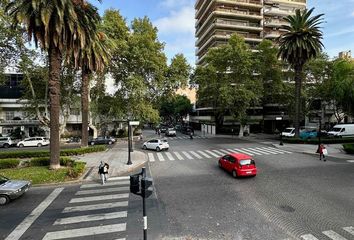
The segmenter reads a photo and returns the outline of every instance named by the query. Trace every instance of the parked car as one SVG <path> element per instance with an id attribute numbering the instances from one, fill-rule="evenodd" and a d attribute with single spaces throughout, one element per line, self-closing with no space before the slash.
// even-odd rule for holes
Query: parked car
<path id="1" fill-rule="evenodd" d="M 282 136 L 287 137 L 294 137 L 295 135 L 295 128 L 290 127 L 285 129 L 284 129 L 281 134 Z"/>
<path id="2" fill-rule="evenodd" d="M 175 127 L 174 127 L 176 131 L 181 131 L 181 127 L 182 129 L 181 125 L 177 125 L 179 124 L 175 125 Z"/>
<path id="3" fill-rule="evenodd" d="M 166 132 L 168 128 L 166 125 L 160 125 L 160 129 L 161 133 L 166 133 Z"/>
<path id="4" fill-rule="evenodd" d="M 306 139 L 317 138 L 318 136 L 318 131 L 315 129 L 311 130 L 307 130 L 300 132 L 300 135 L 299 135 L 301 139 Z"/>
<path id="5" fill-rule="evenodd" d="M 79 143 L 81 140 L 81 138 L 79 137 L 72 137 L 65 142 L 67 143 Z"/>
<path id="6" fill-rule="evenodd" d="M 354 137 L 354 124 L 337 124 L 329 131 L 328 132 L 328 136 L 331 137 Z"/>
<path id="7" fill-rule="evenodd" d="M 110 138 L 103 136 L 99 136 L 99 137 L 91 139 L 92 140 L 89 140 L 88 144 L 91 145 L 99 145 L 106 144 L 110 145 L 114 143 L 116 141 L 114 141 Z"/>
<path id="8" fill-rule="evenodd" d="M 155 150 L 159 152 L 159 151 L 163 150 L 167 150 L 169 149 L 169 145 L 167 141 L 168 140 L 162 139 L 151 139 L 150 141 L 144 142 L 142 147 L 144 150 L 149 149 Z"/>
<path id="9" fill-rule="evenodd" d="M 110 140 L 114 143 L 116 142 L 116 139 L 114 137 L 110 136 L 106 136 L 103 138 Z"/>
<path id="10" fill-rule="evenodd" d="M 0 137 L 0 147 L 6 148 L 16 145 L 17 141 L 14 139 L 10 137 Z"/>
<path id="11" fill-rule="evenodd" d="M 11 200 L 15 199 L 19 197 L 26 192 L 27 192 L 31 185 L 31 182 L 22 180 L 11 180 L 5 177 L 0 175 L 0 205 L 4 205 L 6 204 Z"/>
<path id="12" fill-rule="evenodd" d="M 240 177 L 243 176 L 256 176 L 257 172 L 257 169 L 254 161 L 251 156 L 245 154 L 237 153 L 230 153 L 220 158 L 218 163 L 220 168 L 222 168 L 229 172 L 231 172 L 234 178 Z"/>
<path id="13" fill-rule="evenodd" d="M 26 138 L 23 140 L 17 143 L 17 147 L 36 147 L 34 146 L 40 147 L 45 146 L 50 144 L 49 139 L 44 137 L 29 137 L 31 138 Z"/>
<path id="14" fill-rule="evenodd" d="M 165 134 L 167 136 L 176 136 L 176 130 L 173 128 L 168 128 Z"/>

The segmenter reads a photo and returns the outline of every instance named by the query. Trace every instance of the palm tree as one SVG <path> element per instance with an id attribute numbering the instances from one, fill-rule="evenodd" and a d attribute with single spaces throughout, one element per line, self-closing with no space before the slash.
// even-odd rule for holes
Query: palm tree
<path id="1" fill-rule="evenodd" d="M 295 72 L 295 116 L 294 123 L 295 131 L 295 136 L 299 136 L 299 125 L 301 109 L 301 102 L 300 102 L 303 77 L 303 65 L 312 58 L 315 58 L 320 52 L 323 46 L 321 41 L 323 37 L 322 31 L 321 31 L 319 26 L 323 21 L 322 14 L 311 17 L 314 8 L 302 11 L 296 10 L 295 16 L 289 16 L 284 19 L 290 25 L 283 25 L 282 27 L 287 32 L 278 38 L 279 48 L 278 56 L 289 63 Z"/>
<path id="2" fill-rule="evenodd" d="M 82 49 L 87 42 L 93 37 L 96 29 L 91 29 L 85 30 L 86 26 L 82 25 L 75 10 L 75 6 L 72 0 L 12 0 L 6 7 L 6 11 L 12 19 L 14 25 L 22 24 L 26 26 L 28 34 L 29 40 L 33 40 L 37 48 L 39 44 L 42 49 L 48 52 L 49 66 L 49 84 L 50 110 L 50 169 L 55 169 L 60 168 L 59 156 L 60 152 L 59 120 L 60 108 L 60 76 L 62 65 L 63 55 L 71 52 L 75 44 L 80 45 Z"/>

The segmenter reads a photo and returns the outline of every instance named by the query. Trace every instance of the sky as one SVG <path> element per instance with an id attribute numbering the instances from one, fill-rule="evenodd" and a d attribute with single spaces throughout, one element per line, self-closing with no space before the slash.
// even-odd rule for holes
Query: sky
<path id="1" fill-rule="evenodd" d="M 103 14 L 105 10 L 110 8 L 119 9 L 121 14 L 126 20 L 128 24 L 135 18 L 140 18 L 147 16 L 158 29 L 159 40 L 165 43 L 165 53 L 170 60 L 176 54 L 183 53 L 190 64 L 194 66 L 195 62 L 195 46 L 194 27 L 195 21 L 194 16 L 195 12 L 194 7 L 195 0 L 103 0 L 102 5 L 97 1 L 89 0 L 98 7 L 101 14 Z M 323 31 L 324 36 L 323 43 L 325 47 L 324 50 L 331 58 L 337 56 L 340 51 L 354 50 L 354 0 L 307 0 L 307 8 L 315 8 L 315 14 L 324 14 L 324 22 L 321 26 Z"/>

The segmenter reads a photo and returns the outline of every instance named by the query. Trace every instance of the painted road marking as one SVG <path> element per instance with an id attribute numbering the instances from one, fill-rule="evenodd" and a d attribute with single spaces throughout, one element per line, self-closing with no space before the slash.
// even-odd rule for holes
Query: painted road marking
<path id="1" fill-rule="evenodd" d="M 70 224 L 85 222 L 93 221 L 97 221 L 113 219 L 122 218 L 126 218 L 127 216 L 127 211 L 122 211 L 118 212 L 114 212 L 102 214 L 103 213 L 87 215 L 78 216 L 74 217 L 60 218 L 55 221 L 53 225 L 57 225 Z"/>
<path id="2" fill-rule="evenodd" d="M 348 240 L 337 233 L 331 230 L 327 230 L 329 231 L 323 231 L 322 233 L 331 239 L 336 240 Z"/>
<path id="3" fill-rule="evenodd" d="M 171 153 L 168 152 L 164 153 L 166 154 L 169 160 L 174 161 L 175 160 L 171 154 Z"/>
<path id="4" fill-rule="evenodd" d="M 113 182 L 108 182 L 104 185 L 97 183 L 87 184 L 81 185 L 80 189 L 81 188 L 96 188 L 104 186 L 117 186 L 126 185 L 130 185 L 130 181 L 123 181 L 115 182 L 111 181 Z"/>
<path id="5" fill-rule="evenodd" d="M 229 154 L 229 151 L 228 151 L 224 149 L 219 149 L 219 151 L 225 154 Z"/>
<path id="6" fill-rule="evenodd" d="M 98 204 L 86 205 L 70 207 L 66 207 L 62 212 L 62 213 L 75 212 L 87 211 L 94 210 L 106 209 L 120 207 L 127 207 L 128 205 L 128 201 L 121 201 L 123 202 L 105 203 Z"/>
<path id="7" fill-rule="evenodd" d="M 234 153 L 239 153 L 235 151 L 236 150 L 230 149 L 226 149 L 230 152 L 227 154 Z"/>
<path id="8" fill-rule="evenodd" d="M 352 163 L 354 163 L 354 160 L 347 160 L 347 162 Z"/>
<path id="9" fill-rule="evenodd" d="M 157 153 L 157 158 L 158 156 L 159 161 L 165 161 L 164 157 L 163 157 L 162 153 Z"/>
<path id="10" fill-rule="evenodd" d="M 305 234 L 307 235 L 303 235 L 299 237 L 302 238 L 304 240 L 318 240 L 316 237 L 311 234 Z"/>
<path id="11" fill-rule="evenodd" d="M 258 155 L 264 155 L 262 154 L 266 155 L 269 155 L 270 153 L 262 151 L 258 149 L 252 148 L 248 148 L 249 150 L 255 153 L 258 153 Z"/>
<path id="12" fill-rule="evenodd" d="M 261 153 L 250 150 L 247 148 L 241 148 L 241 150 L 251 153 L 251 154 L 262 155 Z"/>
<path id="13" fill-rule="evenodd" d="M 292 152 L 281 149 L 274 148 L 270 147 L 265 147 L 263 148 L 270 149 L 274 150 L 275 149 L 279 151 L 283 151 L 281 152 L 292 154 Z"/>
<path id="14" fill-rule="evenodd" d="M 238 152 L 246 154 L 252 156 L 254 156 L 254 154 L 250 153 L 240 149 L 235 148 L 234 150 L 236 150 Z"/>
<path id="15" fill-rule="evenodd" d="M 186 152 L 184 151 L 182 151 L 182 155 L 183 154 L 189 159 L 193 159 L 193 157 Z"/>
<path id="16" fill-rule="evenodd" d="M 214 152 L 219 155 L 217 156 L 220 157 L 224 155 L 224 153 L 217 150 L 211 150 Z"/>
<path id="17" fill-rule="evenodd" d="M 200 150 L 196 151 L 201 154 L 205 157 L 208 158 L 212 158 L 212 157 Z"/>
<path id="18" fill-rule="evenodd" d="M 179 160 L 184 160 L 184 158 L 177 152 L 173 152 Z"/>
<path id="19" fill-rule="evenodd" d="M 258 149 L 264 149 L 265 150 L 274 152 L 278 154 L 284 154 L 286 153 L 282 150 L 274 148 L 267 147 L 263 147 Z"/>
<path id="20" fill-rule="evenodd" d="M 154 162 L 155 160 L 153 153 L 148 153 L 148 157 L 150 162 Z"/>
<path id="21" fill-rule="evenodd" d="M 354 236 L 354 227 L 350 226 L 351 227 L 344 227 L 343 229 L 349 233 Z"/>
<path id="22" fill-rule="evenodd" d="M 115 192 L 124 191 L 128 191 L 131 189 L 128 187 L 116 187 L 112 188 L 106 188 L 90 190 L 83 190 L 79 191 L 74 195 L 80 195 L 93 194 L 106 193 Z"/>
<path id="23" fill-rule="evenodd" d="M 202 158 L 200 155 L 193 151 L 189 151 L 190 153 L 199 159 L 203 159 Z"/>
<path id="24" fill-rule="evenodd" d="M 213 152 L 209 150 L 206 150 L 204 151 L 211 155 L 218 158 L 219 156 Z"/>
<path id="25" fill-rule="evenodd" d="M 110 181 L 116 181 L 125 180 L 129 180 L 130 178 L 130 176 L 122 176 L 120 177 L 111 177 L 107 180 Z"/>
<path id="26" fill-rule="evenodd" d="M 278 155 L 276 154 L 281 154 L 279 152 L 272 150 L 264 148 L 255 148 L 265 152 L 267 152 L 271 154 Z M 284 154 L 283 152 L 282 154 Z"/>
<path id="27" fill-rule="evenodd" d="M 109 195 L 95 196 L 89 197 L 75 198 L 71 199 L 69 203 L 75 203 L 86 202 L 95 201 L 110 200 L 117 199 L 128 198 L 129 196 L 128 192 L 123 194 L 115 194 Z"/>
<path id="28" fill-rule="evenodd" d="M 21 238 L 21 237 L 24 233 L 32 224 L 45 210 L 58 196 L 63 190 L 65 188 L 55 188 L 52 193 L 42 202 L 17 226 L 8 236 L 5 240 L 17 240 Z"/>
<path id="29" fill-rule="evenodd" d="M 126 230 L 126 222 L 121 224 L 105 225 L 101 226 L 84 228 L 80 228 L 76 229 L 59 231 L 52 232 L 48 232 L 44 237 L 43 240 L 50 240 L 61 239 L 79 237 L 89 236 L 101 234 L 112 233 L 121 232 Z"/>

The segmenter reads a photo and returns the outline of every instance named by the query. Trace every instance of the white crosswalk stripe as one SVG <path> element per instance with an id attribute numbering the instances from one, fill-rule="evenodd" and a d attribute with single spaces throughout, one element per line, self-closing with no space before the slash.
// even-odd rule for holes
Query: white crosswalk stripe
<path id="1" fill-rule="evenodd" d="M 182 151 L 183 156 L 184 154 L 188 159 L 192 159 L 194 158 L 185 151 Z"/>
<path id="2" fill-rule="evenodd" d="M 229 154 L 231 152 L 224 149 L 219 149 L 219 151 L 225 154 Z"/>
<path id="3" fill-rule="evenodd" d="M 282 150 L 274 148 L 268 147 L 261 147 L 263 148 L 259 148 L 262 149 L 269 150 L 270 151 L 281 154 L 285 154 L 286 153 Z"/>
<path id="4" fill-rule="evenodd" d="M 163 157 L 162 153 L 157 153 L 157 158 L 158 156 L 159 161 L 165 161 L 164 157 Z"/>
<path id="5" fill-rule="evenodd" d="M 233 153 L 237 153 L 235 150 L 231 149 L 227 149 L 228 153 L 228 154 Z"/>
<path id="6" fill-rule="evenodd" d="M 103 213 L 96 214 L 86 215 L 71 217 L 64 218 L 60 218 L 55 221 L 53 225 L 60 225 L 77 223 L 84 222 L 95 221 L 99 221 L 111 219 L 122 218 L 126 218 L 127 216 L 127 211 L 121 211 L 119 212 L 114 212 L 102 214 Z"/>
<path id="7" fill-rule="evenodd" d="M 76 198 L 71 199 L 69 203 L 76 203 L 87 202 L 94 201 L 111 200 L 117 199 L 128 198 L 129 196 L 128 192 L 123 194 L 118 194 L 104 195 L 88 197 Z"/>
<path id="8" fill-rule="evenodd" d="M 247 148 L 241 148 L 241 150 L 248 152 L 252 154 L 258 155 L 262 155 L 262 153 L 256 152 L 251 150 Z"/>
<path id="9" fill-rule="evenodd" d="M 129 191 L 129 187 L 116 187 L 112 188 L 99 189 L 87 190 L 83 190 L 79 191 L 74 195 L 83 195 L 94 194 L 107 193 L 114 192 Z"/>
<path id="10" fill-rule="evenodd" d="M 254 154 L 250 153 L 240 149 L 235 148 L 234 150 L 237 152 L 246 154 L 252 156 L 254 156 Z"/>
<path id="11" fill-rule="evenodd" d="M 164 153 L 166 154 L 169 160 L 174 161 L 175 160 L 171 154 L 171 153 L 168 152 Z"/>
<path id="12" fill-rule="evenodd" d="M 270 149 L 274 151 L 276 150 L 279 151 L 290 154 L 292 154 L 292 152 L 281 149 L 274 148 L 270 147 L 265 147 L 266 149 Z"/>
<path id="13" fill-rule="evenodd" d="M 88 211 L 95 210 L 107 209 L 121 207 L 127 207 L 128 205 L 128 201 L 124 201 L 120 202 L 106 203 L 87 205 L 83 205 L 71 207 L 68 207 L 64 208 L 63 213 L 76 212 Z"/>
<path id="14" fill-rule="evenodd" d="M 115 186 L 130 185 L 130 181 L 118 181 L 116 182 L 110 181 L 106 183 L 105 182 L 105 186 Z M 81 188 L 96 188 L 101 186 L 101 184 L 99 183 L 93 183 L 91 184 L 87 184 L 81 185 L 80 189 Z"/>
<path id="15" fill-rule="evenodd" d="M 184 160 L 184 158 L 177 152 L 173 152 L 174 154 L 174 156 L 175 154 L 179 161 L 180 160 Z"/>
<path id="16" fill-rule="evenodd" d="M 349 233 L 350 234 L 354 236 L 354 227 L 352 226 L 348 227 L 344 227 L 343 229 Z"/>
<path id="17" fill-rule="evenodd" d="M 261 149 L 251 148 L 247 148 L 253 152 L 257 152 L 261 154 L 261 155 L 265 154 L 263 155 L 270 155 L 270 153 L 259 150 Z"/>
<path id="18" fill-rule="evenodd" d="M 155 162 L 155 159 L 153 153 L 148 153 L 148 157 L 150 162 Z"/>
<path id="19" fill-rule="evenodd" d="M 331 230 L 327 230 L 329 231 L 323 231 L 322 233 L 331 239 L 336 240 L 347 240 L 347 239 L 335 232 Z"/>
<path id="20" fill-rule="evenodd" d="M 224 155 L 225 154 L 217 150 L 211 150 L 214 152 L 219 155 L 217 156 L 220 157 Z"/>
<path id="21" fill-rule="evenodd" d="M 202 158 L 200 155 L 193 151 L 189 151 L 189 153 L 190 153 L 199 159 L 203 159 Z"/>
<path id="22" fill-rule="evenodd" d="M 111 177 L 107 180 L 110 181 L 114 181 L 129 180 L 130 178 L 130 176 L 123 176 L 119 177 Z"/>
<path id="23" fill-rule="evenodd" d="M 220 156 L 218 155 L 213 152 L 209 150 L 206 150 L 204 151 L 211 155 L 217 158 Z"/>
<path id="24" fill-rule="evenodd" d="M 275 155 L 280 153 L 269 149 L 261 148 L 255 148 L 264 152 L 265 152 Z"/>
<path id="25" fill-rule="evenodd" d="M 197 152 L 207 158 L 212 158 L 212 157 L 200 150 L 197 151 Z"/>
<path id="26" fill-rule="evenodd" d="M 306 240 L 318 240 L 318 238 L 317 238 L 311 234 L 308 234 L 300 236 L 301 239 Z"/>

